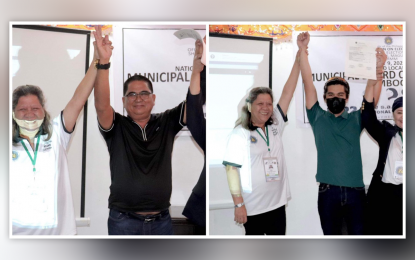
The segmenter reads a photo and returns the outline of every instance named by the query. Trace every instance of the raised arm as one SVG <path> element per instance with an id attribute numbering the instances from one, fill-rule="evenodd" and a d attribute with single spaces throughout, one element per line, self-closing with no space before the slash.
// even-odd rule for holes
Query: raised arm
<path id="1" fill-rule="evenodd" d="M 203 52 L 203 47 L 202 43 L 198 39 L 195 43 L 195 50 L 193 62 L 192 73 L 190 81 L 190 85 L 189 90 L 191 95 L 198 95 L 200 92 L 200 74 L 203 70 L 204 69 L 204 65 L 201 61 L 202 56 Z M 186 103 L 185 109 L 185 113 L 184 122 L 186 123 L 187 119 L 186 114 L 187 105 Z"/>
<path id="2" fill-rule="evenodd" d="M 196 58 L 196 55 L 193 62 L 193 67 L 192 74 L 190 82 L 189 93 L 187 96 L 186 105 L 186 114 L 187 126 L 191 133 L 194 139 L 204 152 L 206 148 L 206 121 L 203 112 L 203 105 L 205 100 L 202 97 L 203 93 L 201 93 L 202 83 L 205 84 L 203 77 L 201 76 L 203 73 L 204 65 L 202 66 L 202 70 L 200 73 L 200 66 L 201 60 Z M 195 54 L 200 52 L 200 47 L 202 44 L 197 41 L 195 43 Z"/>
<path id="3" fill-rule="evenodd" d="M 73 96 L 64 109 L 63 114 L 63 118 L 65 123 L 65 127 L 69 132 L 73 131 L 75 124 L 80 112 L 84 106 L 88 98 L 92 91 L 96 77 L 97 71 L 94 65 L 94 59 L 90 65 L 88 70 L 86 74 L 76 89 Z M 94 55 L 97 53 L 94 47 Z"/>
<path id="4" fill-rule="evenodd" d="M 384 125 L 379 121 L 377 119 L 375 108 L 377 104 L 381 92 L 383 75 L 383 67 L 387 59 L 385 52 L 381 48 L 377 48 L 376 51 L 377 65 L 376 63 L 377 76 L 377 80 L 368 80 L 364 96 L 366 101 L 364 101 L 364 105 L 361 110 L 362 112 L 362 122 L 363 126 L 367 131 L 378 143 L 383 142 L 384 138 L 383 137 L 385 129 Z"/>
<path id="5" fill-rule="evenodd" d="M 306 105 L 307 109 L 311 109 L 313 105 L 317 102 L 317 94 L 312 78 L 312 73 L 310 65 L 308 60 L 307 49 L 308 48 L 300 48 L 300 66 L 302 78 L 304 84 L 306 99 Z M 307 46 L 310 40 L 310 36 L 308 32 L 305 32 L 302 37 L 302 40 L 306 42 Z"/>
<path id="6" fill-rule="evenodd" d="M 204 65 L 201 61 L 201 59 L 203 51 L 203 46 L 202 44 L 198 39 L 195 43 L 195 52 L 193 62 L 193 66 L 189 90 L 190 88 L 190 93 L 193 95 L 198 95 L 200 92 L 200 73 L 203 71 Z"/>
<path id="7" fill-rule="evenodd" d="M 284 87 L 280 98 L 278 102 L 278 103 L 284 114 L 285 115 L 287 114 L 288 108 L 296 88 L 300 71 L 300 51 L 303 48 L 307 49 L 308 40 L 307 42 L 304 36 L 304 33 L 301 33 L 301 34 L 297 36 L 297 44 L 300 50 L 298 51 L 290 74 L 288 79 Z"/>
<path id="8" fill-rule="evenodd" d="M 98 69 L 95 84 L 94 94 L 95 100 L 95 106 L 98 118 L 99 124 L 105 129 L 109 129 L 113 122 L 113 110 L 110 104 L 109 72 L 109 69 Z M 94 34 L 95 39 L 99 57 L 99 64 L 108 64 L 112 55 L 112 47 L 107 35 L 103 39 L 101 26 L 96 26 Z"/>
<path id="9" fill-rule="evenodd" d="M 195 50 L 193 62 L 192 73 L 190 81 L 190 85 L 189 90 L 191 95 L 198 95 L 200 92 L 200 73 L 203 71 L 204 65 L 201 61 L 202 56 L 203 52 L 203 47 L 202 43 L 198 39 L 195 43 Z M 185 110 L 184 123 L 188 122 L 187 121 L 187 115 L 186 117 L 187 111 L 187 103 L 186 101 Z"/>
<path id="10" fill-rule="evenodd" d="M 375 80 L 368 79 L 367 84 L 365 92 L 365 97 L 366 101 L 371 102 L 375 101 L 374 102 L 374 107 L 376 107 L 377 103 L 378 103 L 382 88 L 383 72 L 384 72 L 383 68 L 385 63 L 387 59 L 387 55 L 386 54 L 382 48 L 377 48 L 376 51 L 376 58 L 377 62 L 376 65 L 376 69 L 377 79 Z"/>
<path id="11" fill-rule="evenodd" d="M 240 204 L 244 202 L 243 198 L 241 194 L 240 180 L 239 173 L 236 167 L 227 164 L 226 169 L 228 183 L 233 200 L 235 205 L 236 205 Z M 247 222 L 247 213 L 245 205 L 243 205 L 243 206 L 235 208 L 235 214 L 234 221 L 235 221 L 240 224 L 243 224 Z"/>

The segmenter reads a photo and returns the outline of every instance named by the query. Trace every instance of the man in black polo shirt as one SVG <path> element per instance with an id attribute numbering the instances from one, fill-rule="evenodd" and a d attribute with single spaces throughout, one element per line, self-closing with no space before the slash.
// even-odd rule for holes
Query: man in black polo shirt
<path id="1" fill-rule="evenodd" d="M 110 235 L 172 235 L 173 231 L 169 210 L 172 187 L 172 180 L 171 157 L 175 135 L 181 130 L 185 123 L 185 102 L 181 103 L 176 107 L 159 114 L 150 114 L 156 99 L 151 82 L 145 76 L 137 75 L 129 78 L 124 84 L 124 92 L 123 103 L 128 116 L 126 117 L 114 112 L 110 104 L 109 75 L 107 69 L 112 52 L 108 39 L 101 36 L 101 28 L 97 26 L 95 35 L 100 59 L 99 63 L 94 92 L 95 96 L 95 105 L 98 117 L 100 131 L 106 141 L 110 155 L 111 184 L 110 189 L 108 231 Z"/>

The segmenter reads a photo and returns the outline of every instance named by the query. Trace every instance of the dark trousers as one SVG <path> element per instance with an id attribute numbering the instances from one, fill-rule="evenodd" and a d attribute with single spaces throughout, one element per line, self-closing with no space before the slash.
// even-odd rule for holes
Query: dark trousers
<path id="1" fill-rule="evenodd" d="M 171 218 L 168 209 L 160 212 L 160 213 L 152 215 L 140 215 L 135 213 L 129 212 L 121 212 L 115 209 L 110 209 L 108 221 L 108 231 L 109 235 L 173 235 L 173 228 Z"/>
<path id="2" fill-rule="evenodd" d="M 285 205 L 284 205 L 276 209 L 265 213 L 247 217 L 247 221 L 244 225 L 246 233 L 246 235 L 285 235 L 286 229 L 286 222 Z"/>
<path id="3" fill-rule="evenodd" d="M 403 190 L 402 185 L 396 185 L 387 183 L 383 183 L 379 178 L 378 183 L 374 184 L 372 180 L 368 195 L 368 202 L 367 235 L 403 235 Z"/>
<path id="4" fill-rule="evenodd" d="M 363 235 L 365 203 L 366 203 L 365 187 L 345 187 L 337 186 L 321 183 L 319 187 L 318 205 L 318 209 L 320 217 L 320 220 L 324 235 L 342 235 L 342 224 L 344 219 L 347 225 L 347 230 L 349 235 Z"/>

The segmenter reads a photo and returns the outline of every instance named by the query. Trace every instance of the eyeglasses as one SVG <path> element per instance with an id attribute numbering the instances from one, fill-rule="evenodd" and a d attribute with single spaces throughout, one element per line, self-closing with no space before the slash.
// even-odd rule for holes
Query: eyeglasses
<path id="1" fill-rule="evenodd" d="M 133 101 L 137 99 L 138 96 L 144 101 L 148 100 L 150 95 L 152 95 L 153 94 L 147 91 L 143 91 L 139 93 L 131 92 L 125 96 L 127 97 L 129 101 Z"/>

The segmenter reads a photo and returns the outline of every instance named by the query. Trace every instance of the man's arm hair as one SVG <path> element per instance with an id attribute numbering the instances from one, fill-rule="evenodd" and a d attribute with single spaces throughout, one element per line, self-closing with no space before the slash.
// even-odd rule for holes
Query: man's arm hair
<path id="1" fill-rule="evenodd" d="M 308 58 L 308 56 L 306 52 L 306 49 L 300 49 L 300 65 L 302 78 L 304 85 L 306 100 L 306 105 L 307 109 L 311 109 L 318 99 L 317 98 L 317 92 L 312 79 L 312 73 Z"/>
<path id="2" fill-rule="evenodd" d="M 113 120 L 113 110 L 110 104 L 110 99 L 109 76 L 109 70 L 98 70 L 95 85 L 94 95 L 95 101 L 95 106 L 98 118 L 99 123 L 103 129 L 108 129 L 112 126 Z"/>
<path id="3" fill-rule="evenodd" d="M 113 120 L 113 110 L 110 104 L 109 72 L 109 69 L 99 69 L 97 73 L 95 84 L 94 96 L 95 100 L 95 106 L 99 122 L 102 128 L 108 129 L 112 126 Z M 93 32 L 96 42 L 96 44 L 100 60 L 99 61 L 100 64 L 108 64 L 112 55 L 112 51 L 113 47 L 110 46 L 110 42 L 108 36 L 102 37 L 102 30 L 101 26 L 95 26 L 95 32 Z"/>

